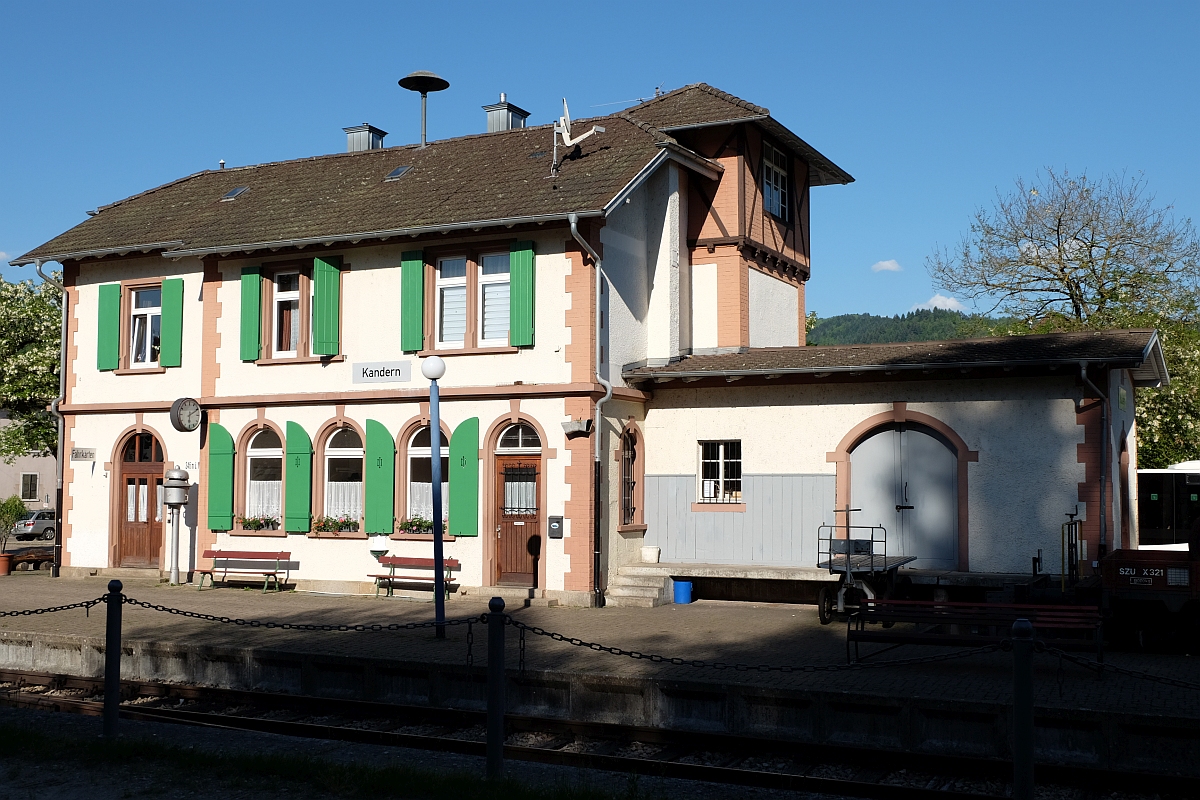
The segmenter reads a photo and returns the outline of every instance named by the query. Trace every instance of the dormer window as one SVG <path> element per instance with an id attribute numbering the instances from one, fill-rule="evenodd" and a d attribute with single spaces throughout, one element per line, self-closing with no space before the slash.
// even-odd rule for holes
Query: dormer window
<path id="1" fill-rule="evenodd" d="M 763 147 L 762 187 L 764 209 L 776 217 L 785 221 L 789 221 L 788 172 L 788 161 L 785 153 L 764 142 Z"/>

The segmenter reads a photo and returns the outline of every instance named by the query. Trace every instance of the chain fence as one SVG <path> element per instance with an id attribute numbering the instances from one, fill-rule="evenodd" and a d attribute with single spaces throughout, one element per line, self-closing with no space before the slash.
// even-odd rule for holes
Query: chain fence
<path id="1" fill-rule="evenodd" d="M 984 654 L 1011 650 L 1012 642 L 1008 639 L 998 643 L 911 658 L 840 664 L 805 664 L 797 665 L 755 664 L 674 657 L 600 644 L 524 623 L 504 613 L 504 624 L 518 630 L 518 667 L 521 677 L 525 676 L 527 656 L 527 634 L 593 651 L 657 664 L 723 671 L 791 674 L 836 673 L 921 665 L 953 661 Z M 468 667 L 474 667 L 474 624 L 487 624 L 490 616 L 487 612 L 474 616 L 426 622 L 333 624 L 280 622 L 238 618 L 185 610 L 135 599 L 121 594 L 122 604 L 181 617 L 242 627 L 309 632 L 394 632 L 466 625 L 466 658 Z M 1035 643 L 1035 652 L 1055 657 L 1101 674 L 1108 672 L 1173 687 L 1200 691 L 1200 684 L 1119 666 L 1075 655 L 1050 646 L 1043 639 Z M 108 594 L 96 598 L 66 605 L 34 609 L 0 611 L 0 618 L 42 615 L 83 608 L 90 616 L 90 608 L 108 601 Z"/>

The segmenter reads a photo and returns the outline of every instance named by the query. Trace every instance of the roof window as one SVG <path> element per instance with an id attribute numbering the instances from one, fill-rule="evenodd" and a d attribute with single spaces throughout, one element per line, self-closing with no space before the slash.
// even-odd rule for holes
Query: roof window
<path id="1" fill-rule="evenodd" d="M 410 170 L 410 166 L 404 165 L 403 166 L 399 166 L 394 169 L 385 176 L 384 181 L 388 182 L 397 180 Z"/>
<path id="2" fill-rule="evenodd" d="M 232 189 L 221 198 L 220 202 L 227 202 L 235 199 L 245 192 L 249 188 L 246 186 L 240 186 Z"/>

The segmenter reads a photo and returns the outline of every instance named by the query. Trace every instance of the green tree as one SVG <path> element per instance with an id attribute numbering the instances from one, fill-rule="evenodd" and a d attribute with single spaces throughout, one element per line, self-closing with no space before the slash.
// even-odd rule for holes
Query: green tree
<path id="1" fill-rule="evenodd" d="M 993 336 L 1090 328 L 1157 327 L 1171 378 L 1170 386 L 1139 391 L 1136 413 L 1140 467 L 1150 469 L 1200 457 L 1200 239 L 1190 219 L 1175 219 L 1171 205 L 1158 205 L 1142 177 L 1110 176 L 1098 181 L 1048 170 L 1031 184 L 1018 178 L 1011 194 L 998 194 L 992 209 L 977 208 L 968 234 L 953 249 L 939 248 L 925 262 L 936 286 L 1010 317 L 990 324 Z"/>
<path id="2" fill-rule="evenodd" d="M 9 282 L 0 280 L 0 407 L 8 412 L 13 423 L 0 429 L 0 457 L 9 463 L 21 455 L 57 455 L 57 427 L 55 417 L 46 409 L 59 392 L 60 329 L 61 321 L 61 291 L 48 283 L 35 284 L 31 281 Z"/>
<path id="3" fill-rule="evenodd" d="M 4 552 L 9 538 L 12 534 L 16 522 L 22 518 L 27 511 L 25 504 L 17 495 L 13 495 L 0 503 L 0 552 Z"/>

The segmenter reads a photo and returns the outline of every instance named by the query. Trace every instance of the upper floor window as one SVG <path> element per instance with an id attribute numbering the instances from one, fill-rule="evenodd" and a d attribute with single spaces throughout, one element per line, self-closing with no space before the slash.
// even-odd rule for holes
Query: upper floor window
<path id="1" fill-rule="evenodd" d="M 508 346 L 510 306 L 510 285 L 509 281 L 510 263 L 509 252 L 483 255 L 480 266 L 478 312 L 478 324 L 480 332 L 480 345 L 485 346 Z"/>
<path id="2" fill-rule="evenodd" d="M 155 287 L 133 290 L 130 314 L 130 366 L 136 368 L 158 367 L 161 345 L 162 287 Z"/>
<path id="3" fill-rule="evenodd" d="M 465 345 L 467 322 L 467 261 L 465 257 L 439 259 L 437 269 L 437 302 L 436 339 L 437 347 L 461 347 Z"/>
<path id="4" fill-rule="evenodd" d="M 21 484 L 20 499 L 27 501 L 36 501 L 38 498 L 38 482 L 39 477 L 38 473 L 21 473 Z"/>
<path id="5" fill-rule="evenodd" d="M 788 161 L 785 153 L 764 142 L 763 146 L 762 189 L 764 209 L 781 220 L 789 220 L 788 173 Z"/>
<path id="6" fill-rule="evenodd" d="M 278 357 L 289 357 L 297 355 L 300 341 L 301 314 L 300 307 L 300 272 L 281 272 L 274 276 L 273 297 L 274 312 L 272 318 L 274 329 L 274 341 L 273 356 Z"/>
<path id="7" fill-rule="evenodd" d="M 341 316 L 342 276 L 347 267 L 340 256 L 323 256 L 312 259 L 242 267 L 240 294 L 241 298 L 240 357 L 242 361 L 279 360 L 316 361 L 341 355 Z"/>
<path id="8" fill-rule="evenodd" d="M 700 442 L 700 482 L 699 503 L 742 503 L 742 465 L 741 444 L 740 440 Z"/>

